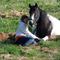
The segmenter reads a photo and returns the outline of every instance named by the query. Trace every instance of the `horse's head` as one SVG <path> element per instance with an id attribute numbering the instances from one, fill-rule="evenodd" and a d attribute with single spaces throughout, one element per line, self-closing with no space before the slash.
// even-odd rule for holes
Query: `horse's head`
<path id="1" fill-rule="evenodd" d="M 29 9 L 30 18 L 32 19 L 32 23 L 38 22 L 36 21 L 39 19 L 40 15 L 40 11 L 38 6 L 36 2 L 35 5 L 33 5 L 29 4 L 30 11 Z"/>

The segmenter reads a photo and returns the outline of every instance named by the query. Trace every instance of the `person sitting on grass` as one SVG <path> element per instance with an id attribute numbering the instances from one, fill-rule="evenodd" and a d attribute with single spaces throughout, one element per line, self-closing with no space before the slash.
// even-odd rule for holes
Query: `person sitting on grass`
<path id="1" fill-rule="evenodd" d="M 37 43 L 40 39 L 36 36 L 31 33 L 28 28 L 29 23 L 29 19 L 30 20 L 28 16 L 24 15 L 22 15 L 20 22 L 19 20 L 19 25 L 16 32 L 16 42 L 15 40 L 16 44 L 20 44 L 20 45 L 25 46 L 32 45 L 30 44 L 36 45 Z"/>

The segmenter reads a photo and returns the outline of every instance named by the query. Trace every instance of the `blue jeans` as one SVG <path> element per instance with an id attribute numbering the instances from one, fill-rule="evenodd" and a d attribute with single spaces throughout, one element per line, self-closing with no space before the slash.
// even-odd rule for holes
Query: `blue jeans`
<path id="1" fill-rule="evenodd" d="M 23 37 L 19 39 L 16 41 L 16 44 L 19 44 L 23 46 L 27 46 L 33 44 L 37 44 L 35 40 L 33 39 L 35 38 L 27 37 Z"/>
<path id="2" fill-rule="evenodd" d="M 32 44 L 35 45 L 37 44 L 35 40 L 34 39 L 30 39 L 23 45 L 27 46 Z"/>

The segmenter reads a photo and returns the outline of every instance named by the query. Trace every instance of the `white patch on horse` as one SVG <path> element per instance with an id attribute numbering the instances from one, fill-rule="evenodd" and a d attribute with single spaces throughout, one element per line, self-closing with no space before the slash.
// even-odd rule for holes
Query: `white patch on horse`
<path id="1" fill-rule="evenodd" d="M 31 17 L 32 19 L 33 21 L 34 19 L 34 15 L 33 13 Z"/>
<path id="2" fill-rule="evenodd" d="M 52 35 L 60 35 L 60 21 L 56 18 L 48 14 L 46 15 L 50 18 L 49 19 L 52 23 L 53 28 L 51 34 Z"/>
<path id="3" fill-rule="evenodd" d="M 60 36 L 60 21 L 56 18 L 51 15 L 47 14 L 47 16 L 48 16 L 50 21 L 51 21 L 53 27 L 50 38 L 47 36 L 46 36 L 42 39 L 45 41 L 49 39 L 53 39 L 57 37 L 55 36 Z"/>

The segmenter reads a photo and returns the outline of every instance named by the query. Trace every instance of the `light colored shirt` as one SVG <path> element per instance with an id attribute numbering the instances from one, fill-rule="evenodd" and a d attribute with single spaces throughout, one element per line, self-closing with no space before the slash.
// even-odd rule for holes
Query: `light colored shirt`
<path id="1" fill-rule="evenodd" d="M 27 36 L 28 37 L 40 39 L 38 37 L 34 35 L 28 30 L 28 26 L 26 26 L 26 25 L 22 20 L 21 22 L 20 20 L 19 25 L 16 32 L 16 36 Z"/>

